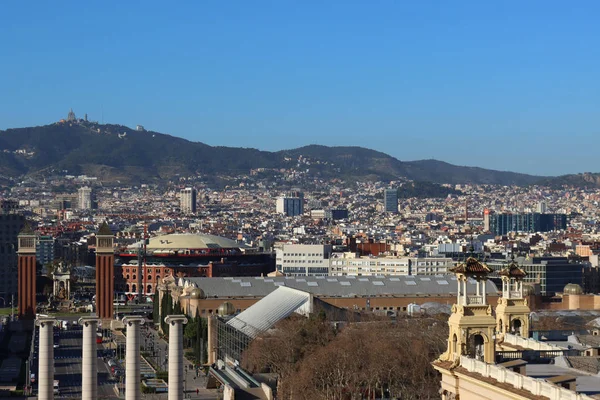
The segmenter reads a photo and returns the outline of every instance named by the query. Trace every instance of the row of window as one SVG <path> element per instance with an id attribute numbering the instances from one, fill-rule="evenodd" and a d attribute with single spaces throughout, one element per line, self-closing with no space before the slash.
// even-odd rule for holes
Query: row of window
<path id="1" fill-rule="evenodd" d="M 135 273 L 137 272 L 137 268 L 126 268 L 125 271 L 127 273 L 131 272 Z M 155 269 L 148 268 L 147 272 L 150 273 L 154 272 L 157 270 Z M 170 269 L 166 268 L 164 270 L 165 273 L 168 273 Z"/>
<path id="2" fill-rule="evenodd" d="M 148 281 L 152 281 L 153 280 L 152 275 L 148 275 L 147 278 Z M 136 274 L 133 274 L 131 277 L 132 280 L 136 280 L 137 278 Z M 157 281 L 161 279 L 161 276 L 157 274 L 156 277 L 156 279 Z M 128 274 L 126 274 L 126 280 L 130 280 L 130 275 Z"/>

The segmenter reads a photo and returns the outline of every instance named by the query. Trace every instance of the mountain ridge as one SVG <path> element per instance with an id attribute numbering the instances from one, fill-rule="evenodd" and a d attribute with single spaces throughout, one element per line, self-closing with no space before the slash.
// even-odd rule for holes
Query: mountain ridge
<path id="1" fill-rule="evenodd" d="M 513 185 L 527 185 L 550 180 L 554 178 L 465 166 L 459 166 L 436 160 L 401 161 L 385 153 L 358 146 L 325 146 L 313 144 L 297 148 L 271 152 L 252 148 L 242 148 L 226 146 L 215 146 L 153 131 L 139 131 L 121 125 L 80 122 L 61 122 L 48 125 L 0 130 L 0 174 L 13 177 L 49 174 L 67 170 L 69 174 L 101 174 L 99 178 L 107 181 L 126 180 L 145 182 L 188 176 L 210 174 L 231 174 L 248 173 L 254 169 L 293 169 L 319 177 L 362 180 L 373 179 L 384 181 L 405 179 L 443 184 L 462 184 L 467 183 Z"/>

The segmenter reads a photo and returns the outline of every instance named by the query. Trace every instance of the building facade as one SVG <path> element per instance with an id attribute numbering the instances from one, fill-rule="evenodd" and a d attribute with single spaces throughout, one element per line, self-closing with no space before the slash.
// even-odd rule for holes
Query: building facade
<path id="1" fill-rule="evenodd" d="M 397 213 L 398 211 L 398 198 L 397 189 L 393 189 L 391 188 L 389 189 L 385 189 L 384 194 L 384 206 L 385 212 L 390 213 Z"/>
<path id="2" fill-rule="evenodd" d="M 96 208 L 95 205 L 94 193 L 92 188 L 85 186 L 87 187 L 82 187 L 78 189 L 78 208 L 81 210 L 90 210 Z"/>
<path id="3" fill-rule="evenodd" d="M 128 297 L 132 298 L 141 291 L 145 296 L 151 296 L 155 293 L 157 285 L 163 279 L 169 276 L 176 278 L 183 277 L 218 277 L 257 276 L 266 275 L 275 270 L 274 260 L 270 253 L 253 252 L 234 241 L 226 238 L 211 235 L 193 234 L 173 234 L 154 237 L 150 239 L 146 247 L 146 255 L 140 259 L 137 244 L 124 249 L 120 250 L 116 262 L 123 285 L 123 290 Z"/>
<path id="4" fill-rule="evenodd" d="M 332 245 L 287 244 L 276 249 L 276 262 L 277 270 L 285 275 L 294 276 L 325 276 L 329 274 L 329 261 L 332 251 Z"/>
<path id="5" fill-rule="evenodd" d="M 330 259 L 330 276 L 384 276 L 388 275 L 392 276 L 397 275 L 445 275 L 453 265 L 453 259 L 441 257 L 435 258 L 398 257 L 386 256 L 382 257 L 366 256 L 359 256 L 355 253 L 333 253 Z"/>
<path id="6" fill-rule="evenodd" d="M 587 268 L 584 264 L 577 262 L 572 262 L 566 257 L 541 257 L 525 258 L 519 257 L 517 261 L 519 265 L 527 274 L 524 278 L 524 283 L 539 284 L 541 294 L 547 296 L 553 295 L 562 291 L 565 286 L 570 283 L 581 284 L 583 280 L 584 272 Z M 507 260 L 502 260 L 492 259 L 487 262 L 488 266 L 498 273 L 500 271 L 507 266 Z M 499 278 L 495 275 L 490 278 L 495 280 L 496 285 L 500 284 Z"/>
<path id="7" fill-rule="evenodd" d="M 303 197 L 279 197 L 276 201 L 276 213 L 291 217 L 302 215 L 304 213 L 303 202 Z"/>
<path id="8" fill-rule="evenodd" d="M 0 214 L 0 303 L 4 307 L 8 306 L 11 300 L 13 294 L 16 302 L 18 287 L 18 271 L 17 267 L 18 259 L 17 255 L 18 245 L 18 236 L 25 223 L 25 217 L 14 210 L 8 210 Z"/>
<path id="9" fill-rule="evenodd" d="M 195 188 L 187 187 L 189 188 L 182 189 L 180 193 L 180 208 L 182 213 L 187 214 L 192 214 L 196 213 L 197 209 L 197 192 Z"/>
<path id="10" fill-rule="evenodd" d="M 36 248 L 36 255 L 38 263 L 43 266 L 53 262 L 55 258 L 55 239 L 51 236 L 47 236 L 43 235 L 38 237 Z"/>
<path id="11" fill-rule="evenodd" d="M 512 214 L 508 213 L 492 214 L 489 217 L 489 230 L 496 235 L 505 235 L 510 232 L 528 232 L 532 233 L 539 232 L 547 232 L 557 230 L 565 230 L 567 226 L 567 218 L 566 214 L 548 214 L 534 213 Z"/>

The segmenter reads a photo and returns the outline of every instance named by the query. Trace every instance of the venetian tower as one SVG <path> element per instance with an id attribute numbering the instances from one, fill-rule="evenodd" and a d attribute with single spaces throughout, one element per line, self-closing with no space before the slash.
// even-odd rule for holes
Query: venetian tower
<path id="1" fill-rule="evenodd" d="M 494 335 L 496 324 L 495 319 L 492 315 L 492 307 L 487 303 L 486 288 L 487 276 L 492 271 L 487 265 L 472 257 L 470 257 L 449 270 L 456 275 L 458 284 L 457 301 L 452 307 L 452 313 L 448 320 L 449 328 L 449 334 L 447 351 L 440 356 L 440 360 L 453 362 L 457 365 L 460 360 L 460 356 L 464 355 L 490 363 L 494 363 L 495 348 Z M 475 293 L 467 293 L 467 285 L 471 280 L 475 280 Z"/>
<path id="2" fill-rule="evenodd" d="M 31 319 L 35 318 L 36 310 L 36 248 L 37 236 L 27 221 L 18 236 L 18 293 L 19 315 L 19 319 Z"/>
<path id="3" fill-rule="evenodd" d="M 497 332 L 501 335 L 508 333 L 515 334 L 526 337 L 528 337 L 529 331 L 529 317 L 530 311 L 527 298 L 523 297 L 523 278 L 527 275 L 525 271 L 519 267 L 513 258 L 510 264 L 499 272 L 502 279 L 502 296 L 499 300 L 496 310 Z"/>
<path id="4" fill-rule="evenodd" d="M 107 224 L 103 222 L 96 235 L 96 313 L 100 319 L 113 319 L 114 277 L 114 251 L 113 246 L 114 236 Z"/>

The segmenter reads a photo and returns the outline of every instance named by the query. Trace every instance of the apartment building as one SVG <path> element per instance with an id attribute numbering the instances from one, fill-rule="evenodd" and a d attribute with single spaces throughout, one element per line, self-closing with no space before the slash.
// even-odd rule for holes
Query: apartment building
<path id="1" fill-rule="evenodd" d="M 452 259 L 440 257 L 436 258 L 393 257 L 389 256 L 382 257 L 368 256 L 358 256 L 356 253 L 349 252 L 345 253 L 333 253 L 330 259 L 330 276 L 348 276 L 395 275 L 440 275 L 448 273 L 448 269 L 452 267 L 453 263 Z"/>

